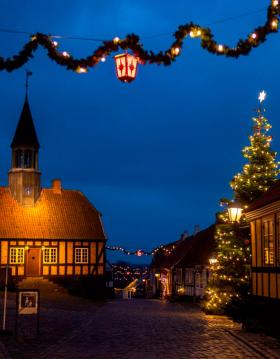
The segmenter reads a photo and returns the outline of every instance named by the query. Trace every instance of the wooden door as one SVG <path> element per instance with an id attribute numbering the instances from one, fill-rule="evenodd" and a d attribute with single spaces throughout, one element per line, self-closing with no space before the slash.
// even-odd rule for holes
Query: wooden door
<path id="1" fill-rule="evenodd" d="M 27 250 L 26 265 L 26 275 L 29 276 L 40 276 L 40 260 L 41 250 L 38 248 L 30 248 Z"/>

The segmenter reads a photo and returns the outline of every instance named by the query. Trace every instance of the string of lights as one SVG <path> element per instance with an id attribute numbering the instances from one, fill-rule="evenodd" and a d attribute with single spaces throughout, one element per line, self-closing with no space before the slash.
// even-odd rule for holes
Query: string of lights
<path id="1" fill-rule="evenodd" d="M 170 255 L 175 247 L 175 246 L 170 247 L 172 248 L 166 247 L 165 247 L 162 245 L 156 248 L 151 251 L 146 251 L 142 249 L 138 249 L 134 251 L 133 250 L 129 250 L 120 246 L 115 245 L 109 246 L 111 245 L 106 245 L 106 249 L 112 251 L 119 251 L 127 255 L 144 256 L 151 256 L 155 255 L 160 249 L 165 255 Z"/>
<path id="2" fill-rule="evenodd" d="M 180 25 L 174 34 L 175 40 L 171 45 L 169 49 L 155 53 L 151 50 L 146 50 L 140 42 L 139 36 L 134 34 L 128 34 L 123 40 L 118 37 L 108 41 L 102 41 L 102 45 L 98 47 L 95 51 L 88 56 L 80 59 L 73 57 L 68 51 L 58 51 L 58 40 L 60 36 L 47 35 L 39 32 L 31 36 L 29 41 L 25 44 L 19 53 L 11 57 L 5 59 L 0 56 L 0 71 L 6 71 L 11 72 L 23 66 L 32 58 L 34 53 L 41 45 L 47 52 L 48 57 L 54 61 L 59 65 L 78 73 L 85 73 L 99 63 L 104 62 L 109 55 L 120 50 L 130 50 L 137 59 L 140 64 L 146 64 L 171 65 L 181 53 L 185 38 L 199 38 L 201 42 L 201 47 L 211 53 L 222 56 L 237 58 L 242 55 L 248 55 L 252 49 L 257 47 L 264 42 L 269 34 L 278 32 L 280 9 L 279 0 L 272 0 L 267 9 L 267 16 L 265 24 L 256 28 L 254 31 L 250 32 L 247 38 L 239 40 L 236 46 L 232 47 L 218 43 L 214 40 L 214 36 L 211 29 L 190 22 L 184 25 Z M 91 39 L 97 41 L 101 41 L 98 39 Z"/>

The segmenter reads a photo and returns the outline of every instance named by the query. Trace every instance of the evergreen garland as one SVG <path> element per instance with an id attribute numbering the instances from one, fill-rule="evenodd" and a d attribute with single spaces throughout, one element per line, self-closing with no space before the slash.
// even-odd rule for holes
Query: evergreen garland
<path id="1" fill-rule="evenodd" d="M 47 50 L 47 55 L 60 66 L 64 66 L 69 70 L 75 71 L 79 73 L 84 73 L 102 61 L 109 55 L 120 50 L 126 50 L 130 49 L 134 55 L 138 58 L 140 63 L 145 64 L 145 63 L 162 65 L 170 65 L 181 52 L 184 40 L 188 37 L 201 39 L 201 47 L 211 53 L 228 57 L 237 58 L 242 55 L 248 55 L 252 49 L 257 47 L 264 42 L 269 34 L 277 32 L 278 28 L 280 9 L 279 0 L 272 0 L 267 9 L 267 17 L 264 25 L 258 27 L 244 39 L 239 40 L 235 47 L 231 47 L 217 43 L 211 30 L 191 22 L 184 25 L 180 25 L 174 34 L 175 40 L 168 50 L 156 53 L 146 50 L 140 42 L 139 36 L 132 34 L 127 35 L 123 40 L 117 37 L 112 40 L 106 41 L 87 57 L 79 59 L 74 57 L 65 51 L 61 52 L 57 50 L 58 43 L 53 40 L 53 36 L 44 34 L 39 32 L 31 36 L 30 41 L 24 45 L 23 49 L 18 54 L 6 59 L 0 56 L 0 70 L 13 71 L 23 66 L 32 58 L 39 45 Z"/>

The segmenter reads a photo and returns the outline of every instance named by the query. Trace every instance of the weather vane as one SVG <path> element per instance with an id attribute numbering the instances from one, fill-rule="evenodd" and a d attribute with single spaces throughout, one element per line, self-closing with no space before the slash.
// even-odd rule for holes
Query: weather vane
<path id="1" fill-rule="evenodd" d="M 259 95 L 258 99 L 260 102 L 261 104 L 266 98 L 266 93 L 263 89 L 263 91 L 259 93 Z"/>

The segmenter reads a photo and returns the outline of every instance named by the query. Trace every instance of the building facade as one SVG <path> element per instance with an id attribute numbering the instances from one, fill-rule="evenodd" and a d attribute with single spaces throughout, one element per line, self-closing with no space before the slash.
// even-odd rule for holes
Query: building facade
<path id="1" fill-rule="evenodd" d="M 246 217 L 250 224 L 251 237 L 252 257 L 252 293 L 256 296 L 280 300 L 280 181 L 270 188 L 266 193 L 252 203 L 249 207 L 246 213 Z"/>
<path id="2" fill-rule="evenodd" d="M 214 232 L 215 234 L 215 225 L 213 225 L 189 237 L 182 237 L 177 241 L 162 247 L 155 256 L 151 270 L 151 281 L 153 281 L 154 295 L 170 296 L 175 297 L 186 296 L 202 298 L 205 294 L 205 290 L 208 283 L 209 275 L 209 259 L 214 251 L 215 245 Z"/>
<path id="3" fill-rule="evenodd" d="M 103 275 L 105 271 L 105 247 L 106 239 L 101 219 L 101 215 L 80 191 L 63 189 L 60 180 L 53 180 L 52 188 L 41 188 L 41 173 L 39 169 L 39 144 L 27 97 L 26 98 L 11 146 L 12 152 L 11 168 L 8 174 L 9 182 L 7 187 L 0 187 L 0 263 L 2 268 L 8 265 L 11 271 L 12 276 L 21 278 L 31 276 L 31 277 L 74 276 Z"/>

